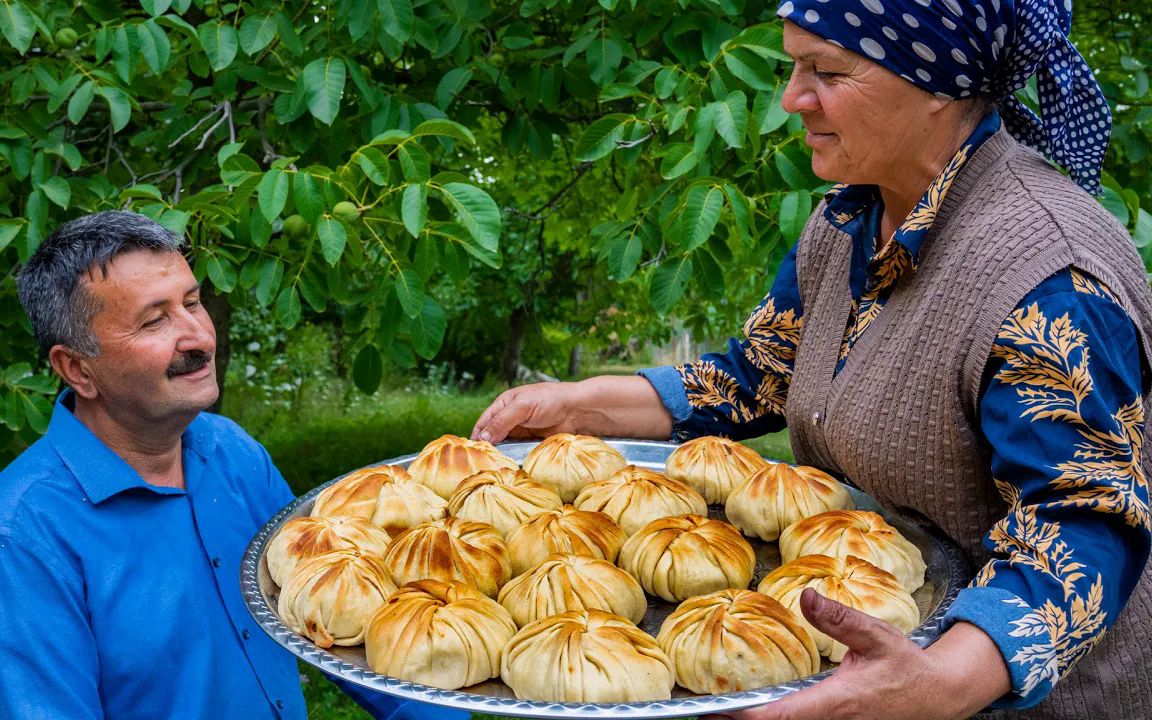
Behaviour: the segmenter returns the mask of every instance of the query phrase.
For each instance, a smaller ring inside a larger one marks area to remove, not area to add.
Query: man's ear
[[[89,400],[95,399],[98,393],[97,387],[89,369],[88,358],[65,346],[59,344],[52,347],[48,354],[48,359],[53,369],[74,391],[79,397]]]

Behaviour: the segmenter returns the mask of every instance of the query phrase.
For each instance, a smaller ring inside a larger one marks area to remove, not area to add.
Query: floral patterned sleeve
[[[744,341],[730,340],[727,352],[706,354],[697,361],[683,365],[644,369],[638,373],[650,381],[674,419],[672,437],[680,441],[704,435],[719,435],[736,439],[755,437],[782,429],[785,425],[784,410],[803,321],[803,312],[797,280],[794,247],[781,263],[771,291],[744,324]]]
[[[1000,493],[1009,507],[1007,516],[995,524],[983,543],[996,555],[961,594],[944,622],[968,621],[984,629],[1000,648],[1012,676],[1012,691],[993,707],[1027,708],[1040,703],[1063,674],[1099,640],[1121,611],[1141,574],[1150,546],[1149,489],[1139,463],[1143,427],[1141,355],[1134,324],[1104,286],[1089,276],[1069,268],[1049,278],[1030,293],[1003,323],[987,367],[988,385],[981,399],[981,428],[992,449],[992,473]]]

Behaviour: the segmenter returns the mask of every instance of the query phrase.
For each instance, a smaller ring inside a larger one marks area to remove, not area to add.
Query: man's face
[[[91,323],[100,348],[98,356],[84,360],[96,392],[95,400],[113,417],[126,413],[141,419],[160,422],[190,417],[214,404],[219,393],[213,359],[216,338],[214,327],[200,300],[200,287],[183,256],[174,252],[134,251],[118,256],[109,263],[107,277],[97,268],[83,278],[99,307]]]
[[[822,179],[850,183],[890,185],[907,170],[905,161],[910,151],[921,146],[932,116],[929,110],[940,101],[878,64],[829,42],[789,22],[784,25],[784,50],[796,61],[782,101],[783,108],[791,113],[799,113],[807,131],[806,142],[813,149],[812,164],[814,173]]]

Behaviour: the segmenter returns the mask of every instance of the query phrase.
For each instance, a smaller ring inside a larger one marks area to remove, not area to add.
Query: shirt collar
[[[893,236],[910,258],[912,266],[916,265],[924,241],[934,222],[936,214],[953,182],[978,147],[999,130],[1002,122],[998,113],[993,109],[978,125],[930,185],[915,208],[905,219]],[[858,185],[838,184],[825,194],[825,219],[840,229],[881,199],[876,185]]]
[[[136,470],[110,448],[76,417],[71,408],[74,403],[74,392],[67,388],[57,399],[45,437],[52,445],[64,464],[76,479],[91,502],[97,504],[127,490],[139,488],[161,495],[184,494],[184,490],[153,485],[144,480]],[[191,452],[206,458],[212,452],[216,441],[210,425],[200,413],[182,436],[185,465]]]

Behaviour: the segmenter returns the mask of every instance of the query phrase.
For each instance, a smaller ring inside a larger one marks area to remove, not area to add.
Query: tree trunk
[[[210,412],[219,413],[222,409],[225,394],[226,374],[230,360],[230,323],[232,312],[232,307],[226,295],[218,293],[210,284],[204,284],[201,299],[215,327],[216,333],[216,351],[214,359],[219,390],[218,400],[209,408]]]
[[[584,346],[581,344],[576,344],[570,349],[568,364],[568,379],[573,380],[577,379],[581,373],[582,363],[582,359],[584,352]]]
[[[525,308],[517,307],[512,312],[509,318],[508,335],[502,370],[502,379],[509,385],[513,384],[516,380],[522,357],[526,336],[528,314]]]

